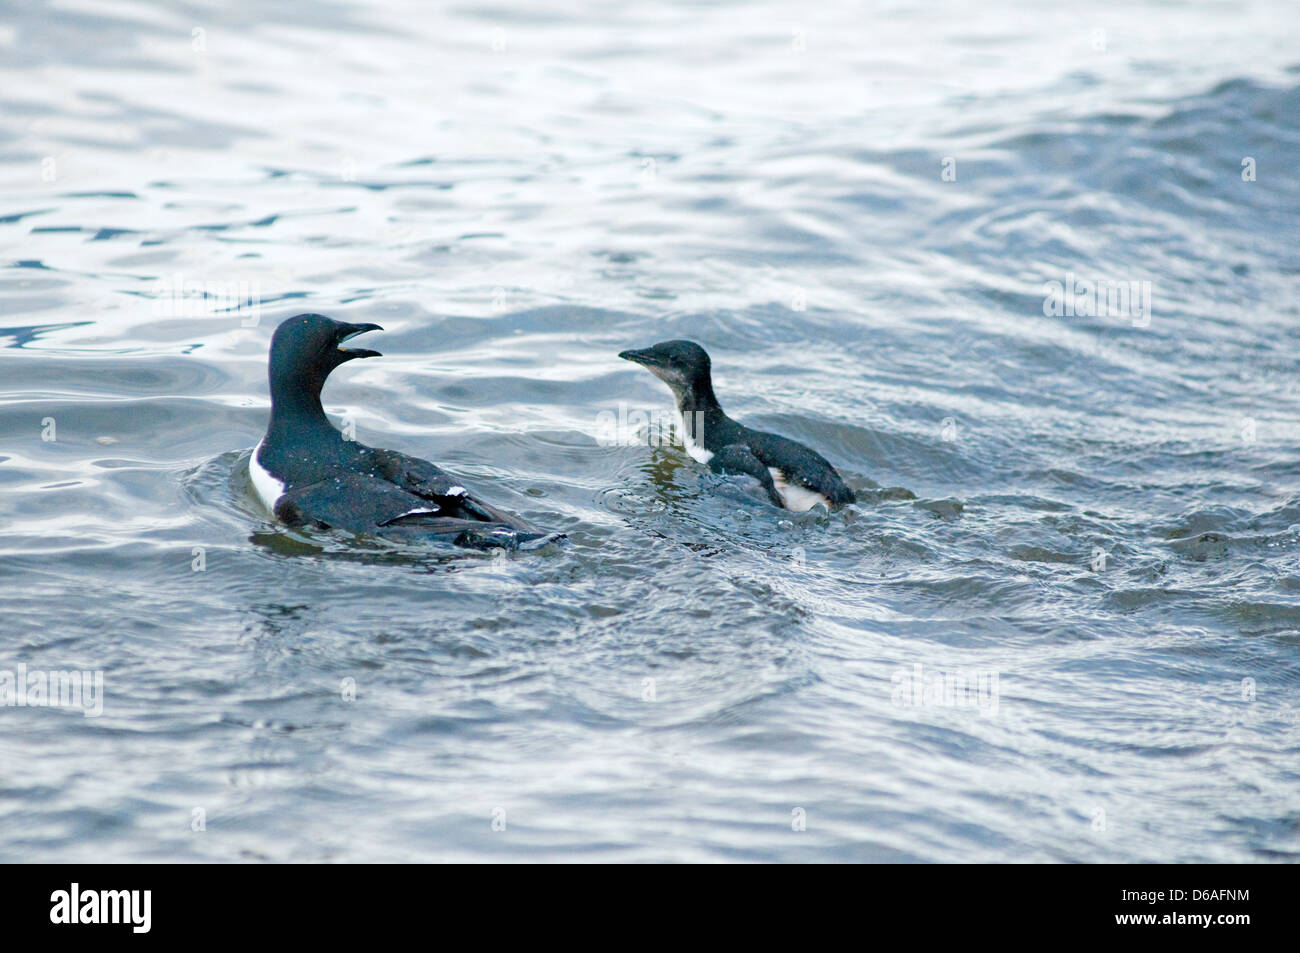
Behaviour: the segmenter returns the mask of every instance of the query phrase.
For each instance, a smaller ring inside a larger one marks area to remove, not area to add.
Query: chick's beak
[[[639,350],[625,350],[617,354],[619,358],[646,366],[651,366],[660,363],[650,349],[643,349]]]

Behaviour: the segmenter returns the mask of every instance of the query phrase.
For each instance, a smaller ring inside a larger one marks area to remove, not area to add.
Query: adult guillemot
[[[819,503],[840,507],[856,499],[829,462],[814,450],[788,438],[747,428],[728,417],[720,406],[712,388],[710,358],[701,346],[688,340],[664,341],[646,349],[621,351],[619,357],[643,365],[670,387],[677,402],[682,440],[690,456],[719,473],[748,475],[758,479],[773,504],[794,511],[808,510]]]
[[[538,530],[519,518],[489,505],[472,495],[464,485],[432,463],[396,452],[368,447],[348,439],[328,421],[319,398],[327,376],[338,366],[353,359],[381,356],[376,351],[342,346],[350,337],[381,329],[377,324],[348,324],[317,314],[301,314],[285,320],[274,333],[270,350],[269,377],[272,408],[267,433],[249,458],[250,479],[259,498],[283,523],[411,540],[426,539],[448,541],[473,548],[535,548],[563,536]]]

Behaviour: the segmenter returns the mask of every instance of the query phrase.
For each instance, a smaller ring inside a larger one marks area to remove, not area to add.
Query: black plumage
[[[831,464],[813,449],[782,436],[748,428],[725,415],[712,388],[710,357],[698,343],[682,340],[672,340],[643,349],[622,351],[619,357],[643,365],[671,387],[682,419],[683,439],[689,453],[718,473],[749,475],[757,479],[774,505],[797,510],[807,509],[821,501],[834,508],[854,502],[855,497]]]
[[[301,314],[283,321],[272,338],[269,367],[272,413],[266,436],[255,450],[249,467],[256,490],[279,520],[289,525],[331,529],[409,540],[442,540],[473,548],[532,548],[562,537],[535,528],[521,518],[490,505],[470,492],[460,481],[431,462],[394,451],[369,447],[347,438],[327,419],[319,398],[327,376],[338,366],[353,359],[379,356],[377,351],[344,347],[342,343],[359,334],[382,329],[373,324],[347,324],[316,314]]]

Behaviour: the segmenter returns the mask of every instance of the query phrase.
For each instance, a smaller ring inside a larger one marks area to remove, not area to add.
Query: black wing
[[[824,495],[832,505],[840,506],[855,502],[855,494],[844,482],[832,465],[816,451],[796,441],[778,435],[746,429],[747,441],[757,457],[765,465],[780,470],[787,482],[801,486]]]
[[[778,507],[785,507],[768,469],[746,444],[735,443],[726,446],[713,455],[708,464],[715,472],[727,474],[740,474],[752,476],[759,480],[773,503]]]
[[[276,503],[275,516],[288,525],[314,525],[319,527],[343,529],[355,533],[372,532],[376,529],[406,518],[435,516],[442,508],[435,502],[407,492],[393,484],[366,474],[343,473],[285,493]]]
[[[370,475],[348,473],[287,492],[276,502],[276,518],[289,525],[342,530],[410,541],[439,540],[470,548],[532,549],[563,538],[563,534],[549,534],[520,525],[518,519],[508,522],[443,515],[437,502],[409,493],[396,485]]]
[[[521,518],[492,506],[477,498],[454,477],[431,462],[390,450],[370,449],[368,456],[374,473],[398,487],[422,499],[434,502],[446,517],[498,523],[531,533],[535,529]]]

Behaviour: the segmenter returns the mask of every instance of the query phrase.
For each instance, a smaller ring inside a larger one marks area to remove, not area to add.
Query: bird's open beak
[[[343,343],[358,335],[372,331],[382,331],[382,327],[376,324],[367,323],[345,325],[343,330],[338,339],[338,349],[346,360],[383,356],[379,352],[367,349],[342,347]]]

